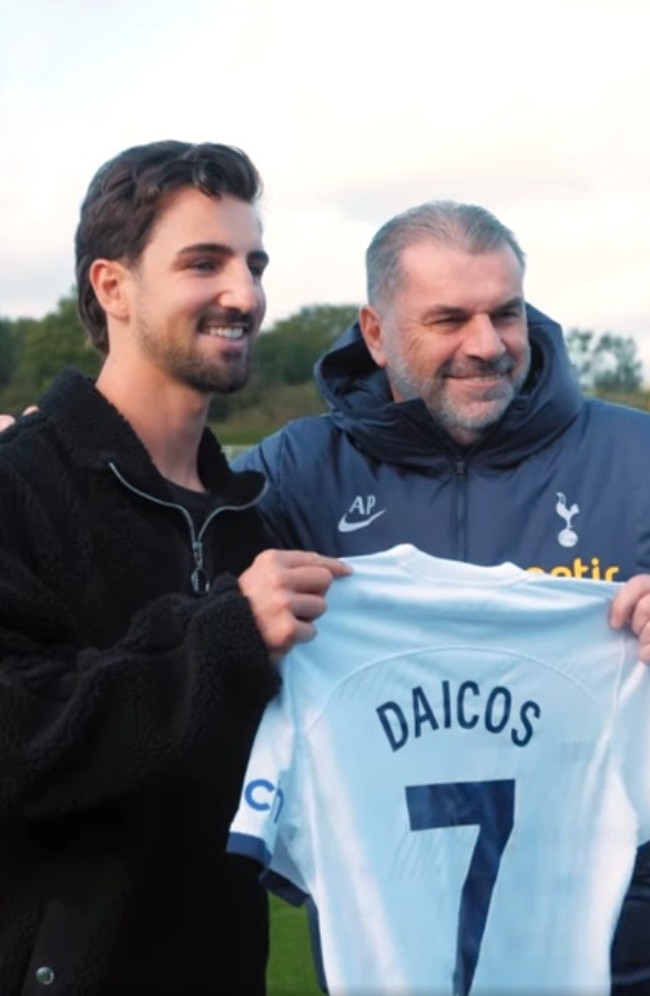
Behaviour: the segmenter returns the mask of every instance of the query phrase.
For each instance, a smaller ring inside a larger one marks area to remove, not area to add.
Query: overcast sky
[[[483,204],[514,230],[528,255],[527,298],[565,325],[636,336],[650,377],[650,1],[639,0],[347,0],[121,0],[0,0],[0,315],[40,317],[73,285],[72,241],[80,200],[96,167],[125,147],[156,139],[210,140],[239,145],[251,155],[265,178],[263,217],[272,264],[268,272],[269,323],[309,303],[361,303],[364,294],[363,253],[374,231],[393,214],[427,199],[443,197]]]

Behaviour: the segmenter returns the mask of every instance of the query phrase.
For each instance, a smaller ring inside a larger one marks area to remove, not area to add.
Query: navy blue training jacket
[[[437,424],[421,401],[393,402],[384,371],[375,366],[355,323],[316,364],[316,379],[330,409],[327,414],[295,420],[245,455],[234,466],[263,471],[271,484],[260,508],[275,543],[281,547],[311,549],[327,555],[348,556],[373,552],[401,543],[411,543],[432,555],[487,565],[510,561],[523,568],[568,576],[623,581],[636,574],[650,572],[650,414],[582,396],[569,362],[560,326],[532,307],[527,307],[533,366],[526,384],[495,427],[473,447],[462,451]],[[614,949],[615,976],[625,996],[650,995],[650,846],[639,851],[634,888],[627,901]]]

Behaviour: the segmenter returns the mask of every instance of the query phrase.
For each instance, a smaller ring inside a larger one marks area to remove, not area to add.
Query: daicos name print
[[[376,710],[385,737],[393,752],[402,749],[411,738],[418,739],[425,733],[455,729],[471,731],[480,729],[495,735],[508,735],[513,745],[523,748],[531,742],[542,712],[539,704],[531,699],[517,705],[511,689],[504,685],[497,685],[485,691],[473,680],[461,681],[456,688],[449,680],[442,680],[435,696],[419,685],[411,689],[409,698],[399,703],[391,699],[379,705]]]

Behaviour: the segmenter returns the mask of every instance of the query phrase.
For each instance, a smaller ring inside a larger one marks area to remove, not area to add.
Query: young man
[[[268,528],[277,544],[344,556],[376,552],[406,542],[436,556],[488,566],[510,561],[529,570],[626,582],[611,605],[610,622],[618,627],[629,622],[640,641],[642,659],[650,663],[650,487],[646,468],[650,454],[650,419],[647,414],[580,397],[557,324],[523,303],[524,255],[512,233],[483,208],[449,202],[431,202],[396,216],[378,231],[367,252],[368,301],[357,322],[317,364],[317,379],[331,411],[324,417],[299,419],[246,455],[238,466],[264,471],[271,484],[261,507]],[[613,967],[616,992],[623,996],[650,992],[650,852],[641,850],[614,946]]]
[[[231,473],[214,437],[205,428],[211,393],[238,390],[247,380],[251,349],[264,315],[263,273],[267,262],[256,206],[260,178],[244,153],[226,146],[162,142],[127,150],[98,170],[83,204],[75,243],[80,312],[92,340],[106,357],[96,385],[71,370],[58,377],[33,414],[0,438],[0,977],[3,996],[48,990],[66,995],[263,992],[266,948],[266,909],[252,869],[223,855],[254,727],[278,681],[272,662],[296,642],[311,638],[331,579],[345,571],[337,561],[304,552],[261,552],[267,544],[255,508],[266,486],[259,473]]]

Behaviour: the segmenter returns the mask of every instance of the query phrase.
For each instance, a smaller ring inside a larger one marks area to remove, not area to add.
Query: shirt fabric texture
[[[284,660],[282,693],[269,704],[256,738],[229,847],[256,857],[270,870],[269,885],[289,899],[310,896],[317,910],[326,982],[330,994],[457,993],[461,996],[607,994],[610,988],[609,946],[639,844],[650,839],[650,672],[638,659],[638,643],[627,631],[612,631],[606,617],[616,584],[536,575],[510,565],[487,568],[432,558],[407,545],[383,553],[349,559],[354,574],[335,583],[315,641],[295,648]]]

